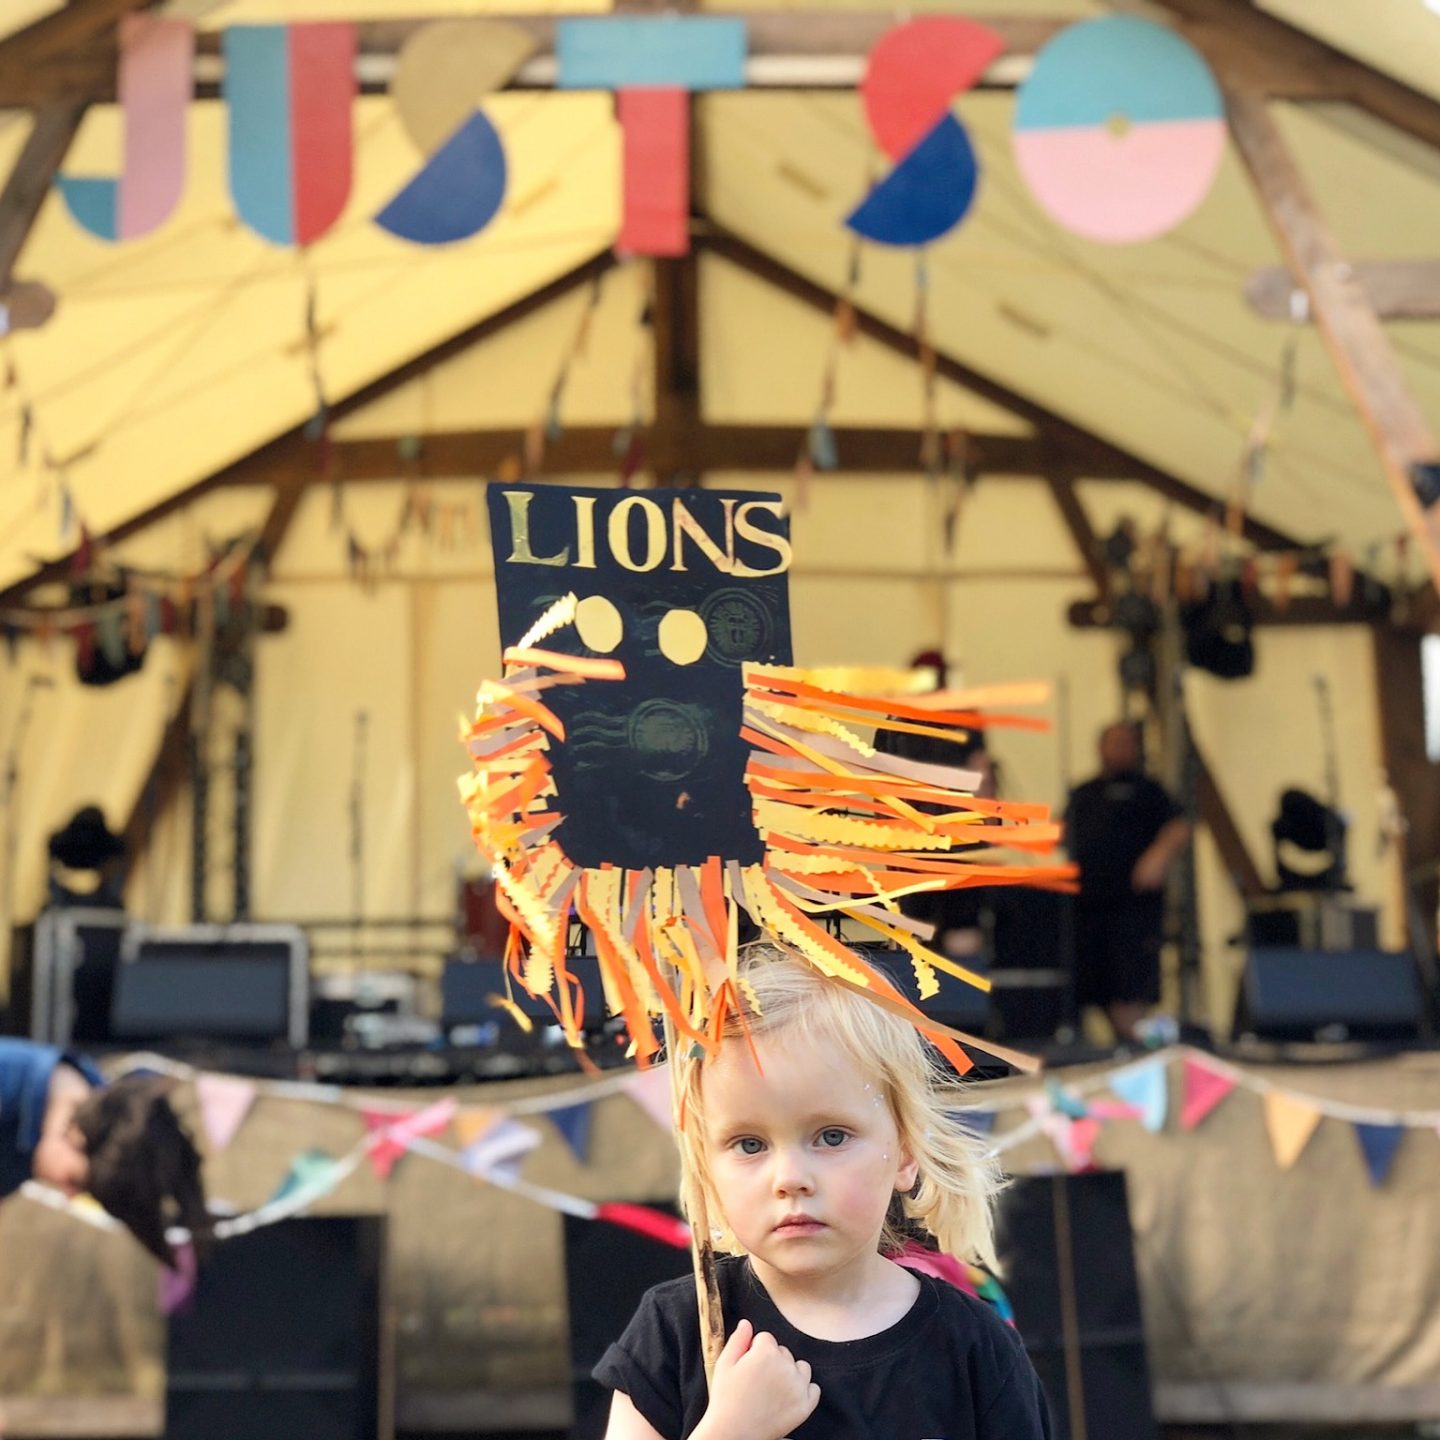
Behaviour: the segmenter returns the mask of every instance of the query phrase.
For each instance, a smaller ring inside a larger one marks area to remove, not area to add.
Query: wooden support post
[[[1244,897],[1250,899],[1266,894],[1266,885],[1207,762],[1192,737],[1191,741],[1196,767],[1196,797],[1198,813],[1215,842],[1225,868]]]
[[[1401,898],[1410,937],[1429,976],[1436,973],[1436,914],[1440,899],[1440,767],[1427,759],[1420,634],[1376,630],[1372,637],[1383,756],[1387,779],[1407,824],[1407,833],[1395,840],[1400,856]]]
[[[654,346],[654,420],[650,437],[649,465],[662,485],[698,479],[702,468],[700,460],[701,402],[698,261],[693,252],[685,257],[652,261],[653,288],[652,327]]]
[[[1396,357],[1355,276],[1341,254],[1262,97],[1251,93],[1227,92],[1226,101],[1231,134],[1252,179],[1268,221],[1297,282],[1305,288],[1320,335],[1373,442],[1406,525],[1416,537],[1433,581],[1440,585],[1440,451],[1427,421],[1410,393]]]
[[[1063,520],[1073,540],[1080,558],[1095,585],[1097,598],[1101,602],[1108,601],[1110,594],[1110,575],[1097,537],[1076,492],[1073,480],[1066,477],[1049,475],[1047,482]]]

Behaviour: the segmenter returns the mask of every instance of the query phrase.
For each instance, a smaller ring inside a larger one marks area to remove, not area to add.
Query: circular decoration
[[[629,719],[628,736],[631,749],[638,758],[641,772],[650,778],[662,781],[679,781],[692,774],[708,753],[709,741],[703,715],[691,707],[663,698],[646,700],[635,709]]]
[[[623,622],[619,610],[611,600],[604,596],[594,595],[580,600],[576,609],[575,626],[582,642],[588,649],[599,654],[609,654],[618,647],[623,637]]]
[[[1203,59],[1187,41],[1162,26],[1131,16],[1110,16],[1072,26],[1044,47],[1017,97],[1013,141],[1016,163],[1034,199],[1063,229],[1111,245],[1154,239],[1172,229],[1198,206],[1211,189],[1224,150],[1226,134],[1221,93]]]
[[[699,660],[707,649],[709,638],[705,623],[694,610],[672,609],[663,616],[658,627],[658,644],[663,655],[677,666],[687,666]]]
[[[737,667],[748,659],[769,653],[772,630],[771,616],[763,604],[753,593],[741,588],[727,588],[716,592],[706,599],[701,612],[708,638],[707,654],[721,664]]]

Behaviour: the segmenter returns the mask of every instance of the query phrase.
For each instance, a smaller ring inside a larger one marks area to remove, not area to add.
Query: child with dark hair
[[[197,1247],[204,1247],[210,1232],[198,1152],[168,1101],[173,1082],[154,1076],[131,1076],[106,1085],[93,1064],[83,1056],[23,1040],[0,1038],[0,1199],[14,1191],[30,1178],[52,1186],[70,1197],[86,1192],[126,1226],[147,1250],[173,1269],[177,1261],[165,1233],[171,1224],[188,1228]]]

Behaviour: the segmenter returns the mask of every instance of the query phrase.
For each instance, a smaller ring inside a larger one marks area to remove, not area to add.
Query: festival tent
[[[542,78],[482,99],[508,153],[509,185],[498,218],[469,241],[423,248],[385,233],[372,220],[421,163],[382,80],[354,103],[354,184],[339,223],[303,250],[269,245],[242,222],[227,186],[228,118],[210,80],[188,109],[186,182],[176,212],[149,236],[110,244],[85,232],[51,191],[23,236],[13,274],[54,290],[56,315],[6,338],[0,416],[0,619],[15,642],[0,674],[0,741],[14,750],[8,906],[28,919],[43,896],[44,836],[91,799],[136,840],[130,908],[151,921],[187,918],[197,853],[208,914],[234,910],[232,735],[254,732],[245,908],[260,919],[448,920],[469,837],[454,791],[456,718],[499,662],[481,483],[526,471],[584,483],[662,480],[779,490],[793,510],[796,655],[802,663],[894,664],[936,645],[975,683],[1037,677],[1057,682],[1051,735],[1000,734],[993,744],[1015,793],[1053,801],[1091,771],[1094,732],[1120,709],[1117,632],[1070,622],[1108,583],[1096,546],[1127,515],[1145,538],[1164,530],[1193,567],[1252,561],[1261,619],[1253,678],[1186,677],[1190,722],[1213,781],[1197,856],[1209,1010],[1223,1019],[1233,994],[1241,887],[1268,877],[1268,822],[1284,787],[1327,788],[1322,682],[1333,709],[1339,801],[1350,815],[1358,896],[1383,908],[1386,943],[1403,938],[1403,868],[1434,859],[1436,794],[1419,745],[1420,649],[1434,599],[1372,441],[1305,310],[1264,316],[1244,294],[1254,272],[1283,263],[1262,201],[1234,144],[1196,212],[1161,239],[1111,247],[1070,235],[1035,204],[1014,162],[1014,71],[955,100],[982,171],[974,209],[925,252],[856,245],[842,222],[884,168],[854,89],[864,51],[894,18],[833,4],[754,16],[772,51],[852,47],[843,79],[764,84],[693,99],[692,249],[686,260],[616,260],[623,155],[611,94],[553,91]],[[1423,261],[1440,227],[1440,19],[1417,0],[1388,0],[1361,22],[1342,7],[1179,0],[1144,8],[1277,94],[1265,107],[1343,255],[1357,262]],[[75,682],[75,642],[33,612],[64,603],[81,525],[119,561],[169,577],[199,576],[224,540],[262,532],[269,557],[252,695],[209,683],[188,637],[155,635],[143,670],[104,690]],[[14,176],[0,218],[11,225],[74,78],[122,4],[23,5],[0,21],[0,167]],[[320,19],[428,20],[446,5],[235,0],[159,7],[194,19],[202,38],[240,25]],[[1440,333],[1432,316],[1385,323],[1400,382],[1424,413],[1440,412]],[[119,108],[103,98],[85,108],[59,167],[67,175],[115,175],[123,142]],[[1021,60],[1066,24],[1112,12],[1099,3],[1005,6]],[[193,704],[209,717],[201,750],[213,792],[200,845],[184,760]],[[60,15],[78,37],[49,64],[25,63],[25,46]],[[1413,821],[1408,854],[1396,836],[1391,785]],[[1375,607],[1367,576],[1406,603]],[[993,6],[912,6],[992,18]],[[519,7],[465,4],[451,13],[511,14]],[[926,472],[926,431],[942,451]]]

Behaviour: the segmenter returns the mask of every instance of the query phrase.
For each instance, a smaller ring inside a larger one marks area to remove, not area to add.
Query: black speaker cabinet
[[[574,1417],[569,1440],[602,1440],[609,1412],[610,1392],[589,1377],[609,1345],[622,1335],[645,1292],[655,1284],[692,1273],[690,1252],[613,1225],[566,1215],[563,1223]],[[645,1203],[671,1214],[678,1214],[672,1203],[651,1201]]]
[[[1318,1039],[1398,1040],[1419,1038],[1423,1024],[1423,1003],[1416,967],[1409,953],[1379,951],[1327,951],[1291,948],[1255,948],[1250,951],[1237,999],[1234,1033],[1275,1040],[1308,1041]]]
[[[1014,1306],[1018,1328],[1050,1402],[1056,1440],[1157,1440],[1125,1183],[1123,1172],[1018,1179],[1001,1198],[1000,1255],[1007,1268],[1003,1281]]]
[[[389,1350],[382,1328],[385,1245],[385,1217],[366,1215],[290,1219],[218,1244],[200,1275],[192,1302],[170,1319],[164,1440],[386,1440],[392,1433],[393,1392]]]

